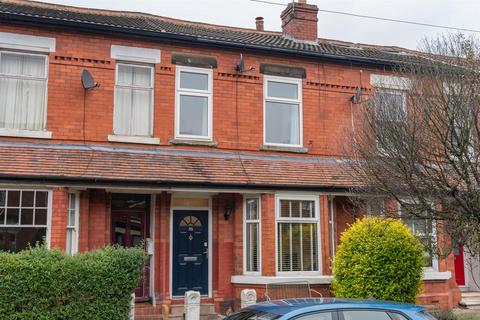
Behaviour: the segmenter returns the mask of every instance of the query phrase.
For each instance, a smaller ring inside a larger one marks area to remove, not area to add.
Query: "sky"
[[[47,2],[85,7],[143,12],[180,19],[238,27],[255,28],[255,17],[260,16],[265,17],[265,30],[280,31],[281,27],[280,14],[284,7],[247,0],[69,0],[43,0]],[[453,27],[480,30],[478,15],[480,11],[480,0],[347,0],[308,0],[308,3],[317,4],[320,9],[347,12],[364,15],[375,16],[449,26]],[[318,37],[361,43],[398,46],[416,50],[420,42],[426,38],[434,38],[443,33],[455,31],[443,29],[374,20],[328,13],[319,12]],[[289,0],[269,0],[287,4]],[[478,37],[480,33],[472,33]]]

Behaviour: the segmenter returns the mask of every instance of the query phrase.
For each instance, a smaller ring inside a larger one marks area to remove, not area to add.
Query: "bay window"
[[[37,243],[43,242],[47,236],[49,201],[49,192],[38,190],[5,190],[0,190],[0,250],[6,251],[17,252],[26,248],[30,245],[33,246]]]
[[[259,198],[249,197],[245,199],[244,231],[244,273],[260,273],[260,244],[261,234],[260,229],[261,227],[260,202]]]
[[[211,69],[206,69],[190,67],[176,66],[176,101],[175,130],[177,138],[196,139],[210,140],[212,137],[212,81],[213,74]]]
[[[400,216],[402,221],[411,229],[413,234],[419,239],[424,248],[424,259],[425,263],[424,266],[428,271],[428,269],[438,271],[438,261],[434,254],[434,249],[435,251],[437,241],[436,236],[436,231],[435,220],[426,218],[417,217],[412,214],[406,213],[407,209],[400,206]]]
[[[22,131],[43,131],[45,128],[47,92],[47,55],[0,51],[0,129]]]
[[[318,238],[319,228],[319,220],[318,199],[311,197],[285,196],[287,197],[277,197],[277,270],[279,273],[290,272],[297,272],[306,273],[311,272],[315,273],[319,271],[319,242]]]
[[[302,80],[298,79],[277,77],[265,76],[264,85],[264,143],[267,145],[273,145],[301,147],[302,143]]]
[[[117,67],[115,87],[114,110],[114,134],[121,136],[128,136],[151,137],[153,133],[153,113],[154,81],[154,70],[153,66],[119,63],[118,62]]]

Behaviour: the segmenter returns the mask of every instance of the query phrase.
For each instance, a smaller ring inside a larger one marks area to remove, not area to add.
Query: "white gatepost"
[[[131,302],[130,307],[131,305],[130,316],[130,320],[134,320],[135,310],[135,293],[132,293],[131,298]]]
[[[184,308],[185,320],[199,320],[200,318],[200,292],[196,291],[187,291],[186,293],[185,291]]]
[[[257,295],[255,290],[253,289],[245,289],[241,291],[241,307],[242,309],[252,305],[257,303]]]

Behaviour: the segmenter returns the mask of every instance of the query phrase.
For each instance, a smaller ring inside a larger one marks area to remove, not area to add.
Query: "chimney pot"
[[[318,36],[317,33],[317,26],[318,20],[317,16],[318,12],[318,7],[313,4],[308,4],[306,0],[299,0],[296,2],[290,2],[285,10],[281,14],[282,26],[283,34],[300,40],[317,41]]]
[[[255,20],[256,26],[256,30],[259,31],[264,31],[264,18],[262,17],[256,17]]]

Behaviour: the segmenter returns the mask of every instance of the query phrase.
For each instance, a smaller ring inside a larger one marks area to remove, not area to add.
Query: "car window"
[[[225,320],[272,320],[276,319],[280,317],[280,315],[268,312],[255,310],[247,310],[240,311],[233,314],[225,318]]]
[[[298,320],[333,320],[333,316],[331,312],[322,312],[320,313],[312,313],[299,316],[293,319]]]
[[[384,311],[364,310],[347,310],[343,311],[344,320],[391,320],[390,316],[385,312]]]
[[[401,314],[397,313],[389,313],[393,320],[409,320],[406,317]]]

